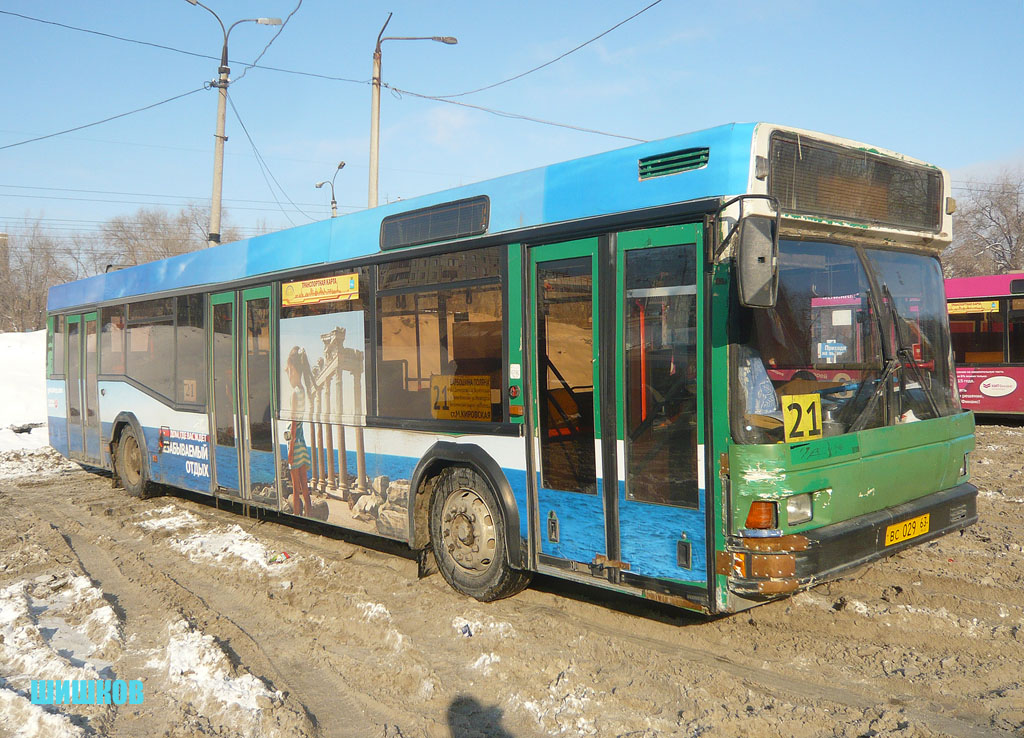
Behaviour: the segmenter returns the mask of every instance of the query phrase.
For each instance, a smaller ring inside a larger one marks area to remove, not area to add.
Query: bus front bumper
[[[716,572],[728,578],[728,591],[750,600],[763,600],[790,593],[836,577],[853,568],[967,527],[977,521],[977,488],[967,482],[919,499],[842,522],[798,534],[761,538],[738,536],[730,537],[727,551],[716,551]],[[927,532],[908,537],[920,523],[923,515],[928,515]]]

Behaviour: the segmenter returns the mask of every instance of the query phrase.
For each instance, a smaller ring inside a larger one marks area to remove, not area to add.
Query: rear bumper
[[[838,576],[848,570],[964,528],[977,521],[977,489],[968,482],[919,499],[843,522],[798,534],[771,538],[731,537],[726,551],[716,551],[716,572],[728,577],[728,591],[747,599],[763,600],[795,591]],[[909,520],[929,514],[928,533],[885,546],[886,529],[895,523]]]

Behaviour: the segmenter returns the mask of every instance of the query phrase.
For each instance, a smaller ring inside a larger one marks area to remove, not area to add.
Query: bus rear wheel
[[[513,595],[525,588],[530,580],[530,573],[512,568],[507,561],[503,518],[498,500],[485,479],[471,468],[453,467],[445,471],[436,486],[430,509],[431,544],[439,570],[452,589],[481,601],[491,601]]]
[[[118,444],[117,463],[117,472],[129,496],[144,499],[153,496],[153,486],[148,478],[143,457],[143,448],[133,429],[129,426],[123,430]]]

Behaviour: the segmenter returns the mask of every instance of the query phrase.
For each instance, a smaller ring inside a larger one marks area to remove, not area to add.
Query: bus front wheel
[[[152,496],[152,484],[147,477],[143,454],[144,447],[140,442],[131,426],[127,426],[123,431],[118,446],[117,471],[126,491],[130,496],[145,499]]]
[[[530,573],[511,568],[507,561],[503,520],[498,499],[482,476],[473,470],[465,467],[451,467],[444,472],[436,485],[430,511],[431,544],[438,567],[445,580],[457,591],[481,601],[491,601],[510,596],[524,589],[530,581]]]

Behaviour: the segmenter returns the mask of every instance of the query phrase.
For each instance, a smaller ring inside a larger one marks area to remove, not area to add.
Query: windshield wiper
[[[896,307],[894,298],[886,283],[882,282],[883,298],[888,301],[888,308],[893,325],[896,343],[896,357],[901,358],[900,362],[902,369],[909,365],[913,372],[915,379],[925,395],[934,417],[937,418],[941,416],[931,388],[925,383],[924,376],[914,357],[911,349],[907,345],[904,339],[903,330],[906,325],[906,321],[899,313]]]
[[[854,432],[862,429],[863,424],[869,416],[869,411],[873,410],[889,379],[900,366],[900,360],[894,357],[888,360],[882,373],[877,382],[872,393],[864,407],[850,425],[849,432]],[[867,385],[862,383],[862,387]],[[856,400],[856,396],[851,401]]]

